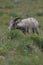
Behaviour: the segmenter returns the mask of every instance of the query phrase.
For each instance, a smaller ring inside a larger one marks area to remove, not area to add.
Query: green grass
[[[0,65],[43,65],[43,0],[18,0],[18,2],[15,2],[15,0],[0,0]],[[18,16],[24,18],[30,17],[34,17],[35,18],[39,21],[40,27],[40,35],[39,36],[35,34],[25,34],[25,36],[22,32],[22,31],[15,29],[17,30],[9,31],[8,28],[9,22],[11,18],[11,17],[15,17],[14,18]]]

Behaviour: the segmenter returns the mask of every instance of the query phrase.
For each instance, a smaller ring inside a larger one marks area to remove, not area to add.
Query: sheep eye
[[[15,24],[12,25],[15,26]]]

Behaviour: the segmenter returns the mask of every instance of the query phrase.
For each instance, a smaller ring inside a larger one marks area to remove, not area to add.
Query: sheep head
[[[19,21],[17,20],[22,18],[19,17],[15,17],[17,18],[11,19],[8,29],[10,30],[18,28],[17,27],[17,24],[20,23],[16,21]]]

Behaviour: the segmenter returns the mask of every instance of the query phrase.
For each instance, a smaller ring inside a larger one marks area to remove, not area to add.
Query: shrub
[[[21,42],[18,46],[16,50],[20,52],[19,53],[23,55],[27,55],[31,53],[32,53],[33,49],[30,45],[23,42]],[[30,42],[30,44],[31,44],[31,43]]]
[[[43,12],[39,12],[38,11],[37,16],[43,16]]]
[[[9,31],[7,35],[8,35],[8,38],[13,39],[19,39],[25,36],[24,35],[20,30],[18,30],[14,29],[16,30]]]
[[[6,51],[8,51],[2,47],[0,47],[0,56],[5,56],[6,55]]]
[[[42,51],[43,49],[43,38],[42,38],[38,36],[34,36],[30,38],[33,40],[34,44],[36,44]]]

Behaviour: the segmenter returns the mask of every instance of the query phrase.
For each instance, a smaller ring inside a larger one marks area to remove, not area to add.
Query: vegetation
[[[0,65],[43,65],[43,0],[0,0]],[[40,26],[40,35],[34,34],[26,34],[24,35],[21,30],[15,29],[17,30],[9,31],[8,28],[9,22],[12,16],[13,17],[15,18],[15,17],[19,16],[23,18],[32,17],[36,18],[39,22]]]

